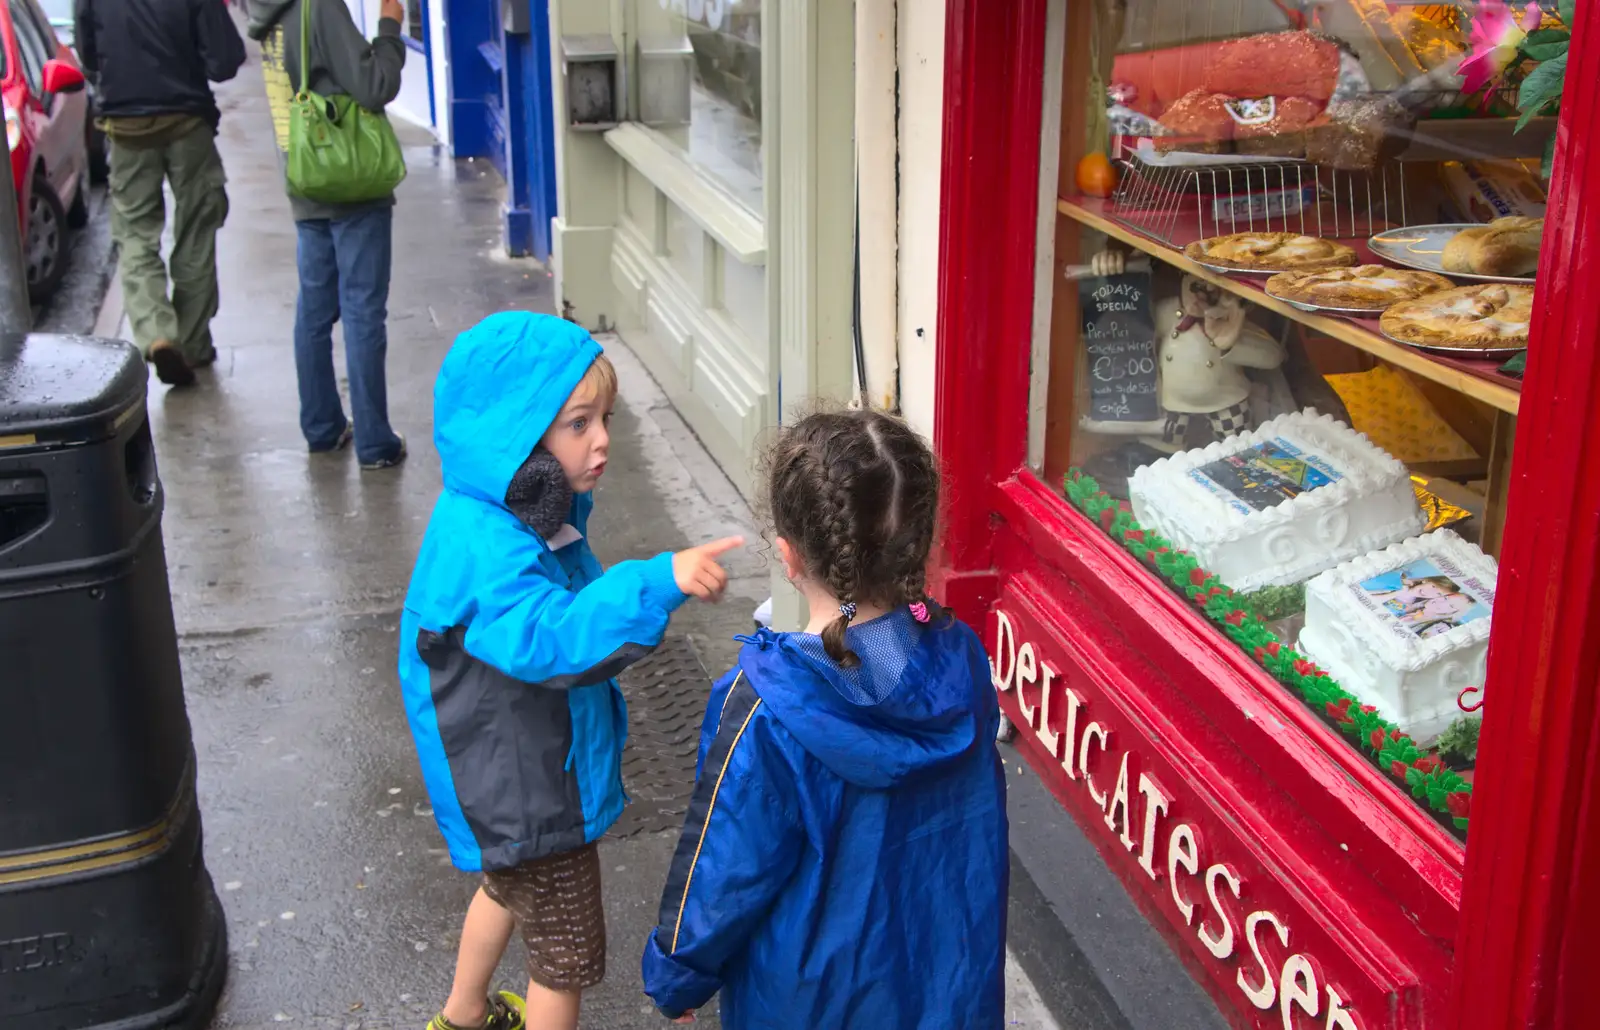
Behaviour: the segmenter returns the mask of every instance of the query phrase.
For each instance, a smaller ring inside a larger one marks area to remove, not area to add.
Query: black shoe
[[[406,460],[408,452],[404,436],[397,434],[399,438],[399,445],[397,451],[391,456],[368,462],[362,462],[360,466],[362,471],[375,471],[389,469],[399,466]]]
[[[316,447],[307,447],[310,454],[323,454],[339,452],[345,450],[351,443],[353,439],[353,424],[348,422],[332,446]]]
[[[164,340],[159,340],[151,348],[148,357],[149,363],[154,366],[158,380],[172,387],[183,387],[191,385],[196,381],[193,370],[174,344]]]

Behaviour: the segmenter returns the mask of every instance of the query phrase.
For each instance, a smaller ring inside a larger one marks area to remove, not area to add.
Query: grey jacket
[[[269,64],[274,42],[281,41],[282,64],[292,90],[300,87],[301,65],[300,3],[310,1],[309,52],[309,90],[323,95],[346,94],[368,110],[380,111],[398,95],[406,52],[399,22],[380,18],[378,38],[368,41],[357,27],[344,0],[249,0],[248,36],[263,44],[264,58]],[[393,205],[393,198],[353,205],[330,205],[290,195],[295,221],[347,217],[376,206]]]

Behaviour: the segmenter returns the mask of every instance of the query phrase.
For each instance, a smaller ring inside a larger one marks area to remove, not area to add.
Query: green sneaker
[[[525,1003],[523,998],[508,991],[500,991],[488,1000],[488,1007],[484,1022],[474,1027],[459,1027],[445,1018],[442,1012],[434,1017],[427,1026],[426,1030],[525,1030]]]

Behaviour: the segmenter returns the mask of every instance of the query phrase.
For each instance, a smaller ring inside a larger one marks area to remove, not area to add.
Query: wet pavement
[[[448,993],[461,919],[476,880],[451,868],[429,807],[395,681],[397,622],[410,569],[441,481],[429,425],[434,374],[454,335],[497,309],[552,310],[551,281],[540,265],[506,260],[499,250],[501,183],[488,167],[449,159],[416,130],[401,129],[411,174],[398,193],[388,366],[391,418],[410,441],[412,458],[398,470],[362,474],[351,453],[309,456],[300,437],[290,336],[295,296],[294,229],[283,193],[257,60],[219,92],[232,213],[218,244],[223,306],[213,327],[220,358],[195,390],[169,391],[152,380],[151,414],[167,498],[165,539],[199,773],[209,866],[228,915],[230,976],[215,1028],[421,1029]],[[666,1026],[638,989],[638,957],[655,912],[693,767],[694,733],[711,670],[725,669],[768,586],[765,557],[757,545],[733,557],[726,603],[684,607],[659,653],[623,677],[633,712],[634,742],[624,768],[639,802],[601,846],[610,941],[610,977],[585,999],[584,1026],[614,1030]],[[621,385],[609,472],[597,491],[591,538],[602,562],[641,557],[739,531],[758,543],[749,509],[630,351],[609,340]],[[500,985],[520,991],[527,981],[515,942],[500,972]],[[1019,984],[1017,1026],[1045,1027],[1034,996]]]
[[[164,529],[197,753],[208,862],[228,913],[232,966],[216,1027],[421,1028],[448,992],[460,922],[476,881],[451,869],[428,806],[395,679],[398,616],[412,561],[441,483],[429,423],[433,376],[454,335],[496,309],[552,310],[551,280],[540,266],[498,257],[501,186],[491,169],[442,157],[422,136],[402,129],[412,173],[398,193],[388,375],[391,417],[411,443],[412,459],[396,472],[360,473],[351,453],[310,457],[300,436],[290,337],[295,294],[294,233],[275,158],[259,68],[254,61],[219,94],[224,112],[221,139],[233,211],[218,244],[223,306],[213,326],[221,358],[196,390],[170,392],[152,381],[152,419],[168,501]],[[751,529],[744,505],[631,354],[612,346],[622,385],[611,463],[591,527],[596,550],[606,563]],[[653,916],[675,835],[656,832],[681,806],[663,770],[640,807],[603,846],[611,939],[611,976],[586,1002],[586,1027],[663,1026],[638,989],[637,958]],[[693,739],[667,747],[650,729],[652,706],[670,730],[675,698],[703,704],[706,666],[723,667],[767,589],[764,558],[752,551],[735,560],[728,602],[684,609],[659,657],[634,669],[625,688],[648,676],[633,726],[653,765],[693,764]],[[526,986],[519,944],[501,970],[504,987]]]
[[[68,240],[67,269],[55,294],[33,309],[33,324],[36,331],[84,335],[92,331],[115,266],[115,252],[111,237],[108,198],[105,186],[92,186],[89,200],[89,220],[84,227],[71,231]]]

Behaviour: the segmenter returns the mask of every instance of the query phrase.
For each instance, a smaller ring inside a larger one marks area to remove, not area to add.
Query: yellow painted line
[[[130,406],[117,416],[113,421],[111,427],[113,432],[117,431],[131,420],[143,410],[143,404],[135,404]]]
[[[162,818],[144,828],[95,841],[54,848],[0,856],[0,886],[28,882],[101,870],[132,863],[165,850],[171,843],[179,817],[194,805],[192,769],[186,771],[180,783],[178,794]]]
[[[0,883],[8,882],[3,878],[14,871],[41,869],[48,871],[53,867],[97,856],[117,855],[165,839],[169,829],[169,820],[164,818],[158,823],[139,831],[89,843],[4,857],[0,857]]]
[[[686,905],[695,870],[709,829],[722,783],[737,746],[763,701],[758,697],[732,741],[712,791],[707,813],[687,876],[679,908],[669,955],[676,953]]]
[[[97,857],[67,864],[0,874],[0,887],[47,879],[52,879],[87,872],[99,871],[133,863],[164,851],[170,842],[164,837],[135,850]]]

